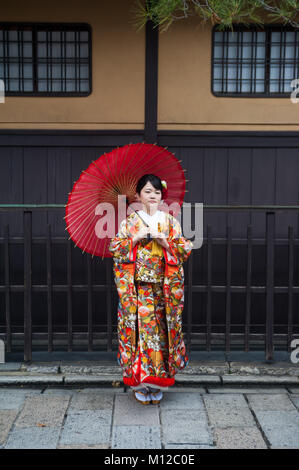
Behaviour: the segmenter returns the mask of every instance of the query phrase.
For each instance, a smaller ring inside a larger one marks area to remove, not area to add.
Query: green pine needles
[[[196,0],[136,0],[132,9],[134,26],[139,30],[143,28],[148,20],[152,21],[156,27],[159,26],[161,32],[166,31],[173,22],[193,16],[197,16],[200,22],[211,22],[212,25],[216,25],[219,31],[229,28],[233,31],[233,23],[240,23],[248,26],[253,23],[257,24],[261,26],[265,23],[277,23],[285,25],[289,25],[295,28],[299,28],[299,2],[296,0],[282,0],[278,1],[260,0],[209,0],[204,1]]]

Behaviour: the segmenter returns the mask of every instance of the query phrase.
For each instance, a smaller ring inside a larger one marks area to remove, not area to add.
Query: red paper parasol
[[[181,206],[184,199],[186,182],[184,172],[178,159],[166,148],[151,144],[143,143],[129,144],[115,149],[92,162],[87,169],[82,172],[79,178],[75,183],[72,190],[69,194],[65,217],[67,228],[71,238],[78,247],[94,256],[112,257],[108,249],[110,241],[110,237],[100,238],[96,235],[95,226],[99,219],[105,215],[95,215],[95,208],[100,203],[112,203],[115,209],[115,227],[118,228],[118,216],[117,212],[118,202],[118,195],[126,195],[129,204],[135,201],[136,185],[140,177],[148,173],[152,173],[167,182],[167,191],[163,193],[163,199],[167,205],[176,202]],[[177,215],[174,210],[173,214]]]

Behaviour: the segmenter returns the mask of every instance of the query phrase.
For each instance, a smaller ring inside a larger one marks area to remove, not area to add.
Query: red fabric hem
[[[136,386],[141,384],[142,383],[148,383],[156,385],[163,387],[166,387],[174,385],[176,379],[172,378],[168,378],[152,377],[150,376],[145,378],[142,382],[138,382],[135,377],[128,378],[130,377],[123,377],[123,381],[125,385],[132,386]]]
[[[136,355],[138,355],[138,363],[137,372],[131,377],[123,377],[123,381],[125,385],[134,386],[140,385],[142,383],[149,383],[157,385],[163,387],[167,387],[175,384],[175,379],[173,378],[164,378],[153,376],[146,376],[141,382],[140,379],[141,366],[141,362],[140,343],[138,346],[138,351],[137,349]]]

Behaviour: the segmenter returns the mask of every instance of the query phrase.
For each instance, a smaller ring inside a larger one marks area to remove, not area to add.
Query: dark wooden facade
[[[158,32],[148,25],[146,33],[145,121],[144,130],[113,131],[35,130],[0,130],[0,204],[66,204],[69,192],[82,171],[95,159],[116,146],[145,141],[168,147],[181,160],[188,179],[186,202],[199,202],[205,205],[299,205],[298,177],[299,169],[299,133],[294,131],[257,132],[235,131],[157,131],[157,86],[158,64],[157,60]],[[209,309],[214,332],[223,334],[227,325],[227,302],[229,298],[231,332],[243,333],[246,308],[244,295],[235,289],[228,298],[227,289],[246,284],[247,225],[252,225],[252,237],[265,241],[266,223],[265,213],[250,211],[233,212],[222,210],[215,212],[204,209],[204,238],[210,225],[212,238],[225,238],[230,226],[232,237],[243,240],[244,244],[233,245],[229,259],[225,243],[213,246],[213,258],[211,266],[207,261],[207,245],[192,253],[192,270],[186,269],[186,285],[188,289],[185,304],[184,321],[188,320],[189,333],[205,333],[207,324],[207,292],[200,287],[191,293],[190,284],[190,270],[192,275],[192,286],[205,285],[209,277],[215,287]],[[106,286],[111,289],[112,282],[107,265],[111,260],[94,260],[91,267],[88,263],[89,255],[72,246],[71,272],[68,255],[68,246],[64,243],[53,244],[51,266],[51,282],[58,286],[51,299],[53,333],[65,332],[70,326],[70,310],[72,332],[87,332],[88,317],[94,335],[114,330],[115,340],[117,296],[115,291],[112,304],[106,296]],[[31,312],[33,333],[48,333],[47,291],[34,285],[47,285],[46,244],[41,242],[32,244],[32,283]],[[23,333],[24,327],[24,289],[17,287],[24,285],[24,244],[13,243],[9,247],[10,312],[11,331]],[[280,211],[275,217],[275,237],[284,240],[275,249],[274,277],[276,286],[286,287],[290,281],[290,259],[288,255],[288,226],[293,226],[295,240],[299,238],[298,212]],[[9,223],[9,237],[24,237],[23,211],[9,212],[1,211],[0,216],[0,258],[0,334],[6,332],[7,291],[7,273],[5,269],[5,226]],[[63,210],[34,211],[32,217],[32,237],[47,237],[47,224],[51,224],[51,237],[66,237]],[[267,301],[265,289],[260,293],[253,293],[250,305],[252,332],[264,333],[266,321]],[[265,287],[267,280],[266,247],[263,241],[252,249],[252,285]],[[290,313],[287,291],[277,289],[274,298],[274,330],[286,334]],[[293,277],[291,287],[299,285],[298,246],[296,241],[291,261]],[[298,332],[298,291],[294,290],[291,311],[294,333]],[[92,283],[103,286],[93,293],[91,307],[87,302],[85,285],[90,274]],[[231,264],[229,280],[227,276],[228,259]],[[69,286],[68,290],[59,289],[59,285]],[[80,286],[73,293],[70,285]],[[113,339],[109,336],[108,351]],[[192,300],[192,309],[188,308]]]

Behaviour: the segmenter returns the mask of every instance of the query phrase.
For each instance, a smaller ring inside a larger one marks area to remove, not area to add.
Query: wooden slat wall
[[[186,202],[201,202],[209,204],[299,204],[298,178],[299,170],[299,134],[295,132],[248,133],[244,132],[163,132],[158,133],[158,144],[168,147],[180,159],[190,181],[187,186]],[[142,132],[68,131],[2,131],[0,133],[0,203],[66,203],[73,183],[92,160],[115,147],[144,140]],[[226,236],[227,225],[231,226],[232,237],[247,238],[247,224],[252,224],[252,237],[264,237],[266,227],[264,213],[245,213],[204,212],[204,236],[207,237],[207,226],[211,225],[211,236]],[[51,236],[67,236],[62,211],[34,213],[32,219],[32,236],[47,236],[47,223],[51,224]],[[231,284],[246,284],[246,246],[238,247],[232,245]],[[67,255],[63,246],[52,247],[52,284],[67,283],[66,273]],[[33,246],[32,274],[34,283],[47,283],[46,246]],[[226,284],[226,252],[223,247],[213,246],[212,267],[212,284]],[[206,246],[194,252],[193,267],[193,284],[208,283]],[[252,260],[252,284],[265,283],[265,246],[253,247]],[[72,252],[72,283],[86,283],[88,274],[86,258],[77,247]],[[0,236],[4,237],[4,225],[9,223],[9,236],[21,236],[23,232],[23,217],[21,213],[5,214],[0,211]],[[293,225],[294,237],[298,238],[298,215],[293,213],[282,213],[276,216],[276,236],[287,238],[289,224]],[[275,250],[275,280],[288,285],[288,265],[287,246]],[[20,246],[14,246],[9,254],[12,267],[10,283],[23,283],[23,252]],[[54,323],[67,323],[67,296],[63,293],[55,293],[52,298]],[[87,323],[88,318],[86,296],[77,292],[73,301],[73,325]],[[47,300],[43,293],[33,295],[33,325],[41,323],[47,325]],[[206,322],[206,294],[192,293],[192,323]],[[226,298],[223,293],[212,293],[211,317],[213,324],[223,323]],[[245,323],[245,297],[231,293],[232,323]],[[107,322],[105,293],[99,292],[93,295],[94,318],[98,323]],[[265,321],[265,297],[252,294],[252,319],[256,324]],[[11,300],[12,323],[21,325],[23,320],[23,295],[17,292]],[[92,279],[101,285],[106,283],[105,263],[92,263]],[[286,308],[284,296],[277,295],[275,320],[285,322]],[[298,283],[298,247],[294,245],[294,284]],[[112,307],[112,324],[116,323],[115,298]],[[4,284],[4,267],[1,261],[0,271],[1,283]],[[187,296],[184,314],[187,320],[188,302]],[[4,325],[3,308],[0,323]],[[188,282],[188,272],[186,272],[186,286]],[[298,301],[294,298],[295,307]]]

